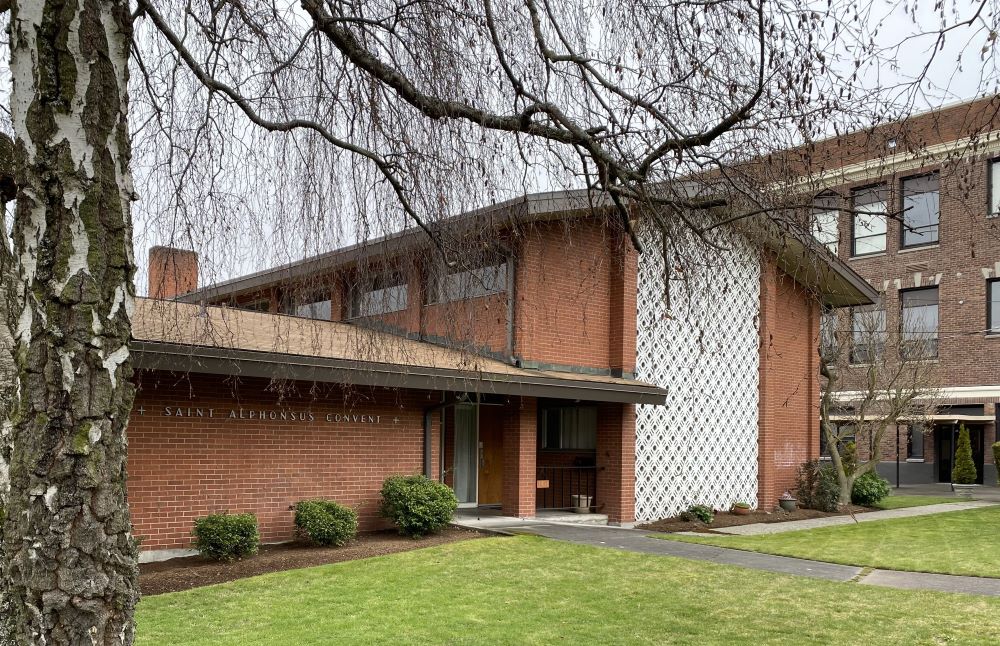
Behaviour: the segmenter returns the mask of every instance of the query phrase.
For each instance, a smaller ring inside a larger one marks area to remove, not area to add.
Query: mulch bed
[[[360,535],[345,547],[317,547],[301,543],[291,543],[261,546],[259,553],[252,557],[229,563],[219,563],[200,556],[196,556],[140,565],[140,588],[143,596],[150,596],[235,580],[267,573],[360,559],[406,551],[454,542],[484,537],[483,533],[451,527],[438,533],[416,540],[400,536],[394,531],[377,532]]]
[[[793,512],[786,512],[780,509],[770,512],[758,510],[752,511],[746,515],[738,515],[727,512],[717,512],[711,525],[706,525],[698,521],[684,521],[677,517],[663,519],[639,526],[642,529],[668,533],[684,532],[715,533],[713,529],[760,523],[774,523],[846,515],[850,513],[861,513],[877,510],[872,508],[852,505],[839,512],[826,512],[810,509],[798,509]]]

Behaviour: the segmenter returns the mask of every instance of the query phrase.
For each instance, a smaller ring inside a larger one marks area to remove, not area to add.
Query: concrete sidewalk
[[[902,589],[954,592],[985,596],[1000,596],[1000,579],[875,570],[867,571],[863,568],[682,542],[649,537],[650,531],[601,526],[558,523],[495,516],[480,522],[461,522],[460,526],[508,534],[530,534],[576,544],[648,554],[675,557],[837,582],[856,581],[863,584]]]
[[[759,523],[730,527],[712,528],[712,532],[744,536],[773,534],[825,527],[847,525],[863,522],[930,515],[993,506],[998,503],[974,500],[970,501],[955,502],[861,513],[853,515],[833,516],[803,520],[774,523]]]

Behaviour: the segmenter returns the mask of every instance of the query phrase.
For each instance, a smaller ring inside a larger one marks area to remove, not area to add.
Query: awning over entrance
[[[234,375],[410,389],[660,405],[665,402],[666,390],[643,382],[612,376],[519,368],[491,358],[341,322],[314,320],[282,315],[138,298],[133,319],[132,355],[137,369]]]

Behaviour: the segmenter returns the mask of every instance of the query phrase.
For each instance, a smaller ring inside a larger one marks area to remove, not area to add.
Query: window
[[[542,409],[540,423],[541,444],[543,449],[586,450],[596,450],[597,420],[597,408],[590,406],[567,406],[565,407],[547,407]]]
[[[912,247],[936,243],[939,238],[940,207],[939,202],[939,177],[937,173],[905,179],[902,182],[903,208],[902,247]]]
[[[366,317],[400,311],[406,309],[408,304],[408,296],[407,283],[401,274],[389,273],[368,278],[355,287],[352,291],[350,314],[350,318]]]
[[[916,359],[938,357],[938,287],[914,289],[901,292],[901,319],[900,323],[901,337],[900,354],[903,359]]]
[[[853,424],[847,423],[833,423],[838,439],[838,443],[841,447],[845,447],[851,443],[855,443],[856,439],[855,432]],[[826,440],[826,436],[821,427],[820,432],[820,457],[829,458],[830,454],[829,447]]]
[[[460,266],[449,272],[441,271],[436,277],[432,276],[428,286],[427,295],[427,303],[442,303],[479,297],[507,291],[508,269],[507,261],[495,260],[471,268]]]
[[[836,358],[837,348],[837,330],[838,324],[837,313],[834,311],[826,311],[821,315],[820,324],[820,351],[821,355],[827,362],[831,362]]]
[[[988,217],[995,217],[1000,216],[1000,159],[989,161],[987,173],[988,177]]]
[[[852,231],[853,235],[853,242],[852,255],[859,256],[885,252],[886,248],[887,216],[887,191],[884,185],[853,191],[853,207],[854,211]]]
[[[326,320],[330,320],[332,312],[331,301],[327,292],[321,291],[292,292],[287,294],[281,304],[280,311],[285,314],[289,314],[299,317]]]
[[[922,460],[924,457],[924,434],[923,427],[919,426],[909,426],[907,433],[907,459]]]
[[[814,238],[836,255],[838,251],[839,235],[839,196],[826,194],[818,197],[814,200],[813,211],[812,230]]]
[[[851,313],[851,345],[850,362],[854,364],[872,363],[883,354],[886,337],[886,325],[884,309],[874,306],[854,308]]]
[[[1000,333],[1000,279],[987,280],[987,333]]]

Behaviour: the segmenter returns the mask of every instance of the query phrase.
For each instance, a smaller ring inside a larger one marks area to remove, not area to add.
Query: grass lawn
[[[932,644],[989,644],[1000,631],[1000,600],[942,593],[899,591],[847,583],[824,582],[691,561],[560,543],[535,537],[520,536],[462,542],[376,558],[271,574],[239,581],[143,599],[138,610],[137,644],[141,646],[188,644],[222,645],[391,644],[856,644],[879,643]]]
[[[758,536],[710,536],[700,537],[672,535],[671,539],[837,563],[889,569],[995,577],[1000,577],[1000,557],[997,534],[1000,523],[1000,506],[931,515],[886,520]]]
[[[874,506],[880,509],[894,509],[948,503],[963,502],[955,497],[918,495],[890,495]]]

